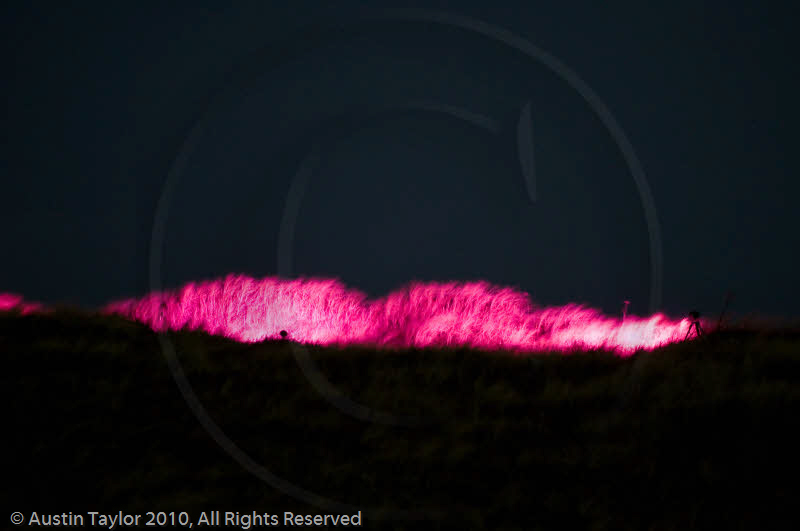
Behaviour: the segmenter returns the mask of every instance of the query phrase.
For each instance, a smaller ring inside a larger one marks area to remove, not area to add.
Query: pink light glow
[[[0,293],[0,311],[18,311],[24,315],[44,310],[41,304],[24,301],[23,297],[20,295],[8,293]]]
[[[639,349],[649,350],[684,339],[690,323],[688,319],[670,319],[660,313],[644,318],[629,315],[623,320],[602,315],[598,310],[574,304],[557,307],[540,307],[533,304],[526,293],[482,282],[413,283],[382,298],[369,300],[366,295],[332,279],[282,279],[271,277],[255,279],[240,275],[230,275],[222,279],[187,284],[180,289],[112,303],[103,308],[103,312],[118,314],[146,324],[155,330],[197,329],[243,342],[256,342],[267,339],[280,339],[280,330],[286,330],[291,341],[323,345],[367,345],[390,348],[464,346],[487,350],[505,349],[519,352],[605,349],[628,355]]]

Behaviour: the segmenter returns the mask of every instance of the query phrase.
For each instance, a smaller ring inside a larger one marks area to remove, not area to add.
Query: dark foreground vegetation
[[[327,401],[304,376],[287,341],[244,345],[198,333],[182,332],[169,335],[190,384],[210,417],[251,460],[280,478],[320,496],[363,509],[363,526],[370,529],[737,529],[794,528],[800,488],[797,462],[800,421],[800,333],[730,331],[624,359],[605,353],[513,355],[459,350],[372,351],[365,349],[308,348],[311,358],[330,383],[355,403],[398,416],[423,416],[433,422],[406,427],[351,417]],[[250,473],[213,440],[187,405],[171,373],[156,333],[122,319],[61,310],[50,315],[0,314],[4,451],[2,499],[8,513],[187,511],[196,520],[200,511],[319,514],[342,512],[301,502]],[[407,519],[412,509],[426,521]]]

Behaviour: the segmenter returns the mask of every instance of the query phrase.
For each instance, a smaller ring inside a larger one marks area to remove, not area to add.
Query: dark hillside
[[[308,348],[325,377],[348,398],[372,409],[400,416],[422,416],[434,422],[413,426],[395,426],[355,419],[336,408],[315,390],[296,362],[288,341],[245,345],[189,331],[169,334],[186,375],[208,414],[235,444],[271,473],[326,498],[364,509],[364,527],[379,529],[759,529],[791,525],[798,493],[798,413],[800,406],[800,335],[795,331],[761,333],[752,331],[726,332],[623,359],[604,352],[518,356],[462,350],[419,350],[383,352],[355,349]],[[5,446],[1,497],[11,513],[187,511],[196,522],[201,511],[325,514],[326,510],[297,501],[248,472],[211,438],[186,404],[170,372],[155,332],[125,320],[63,309],[48,315],[0,314]],[[439,520],[425,524],[396,519],[387,513],[413,509],[436,514]]]

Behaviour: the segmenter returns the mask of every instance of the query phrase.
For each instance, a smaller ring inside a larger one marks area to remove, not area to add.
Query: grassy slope
[[[210,415],[240,448],[273,473],[320,495],[367,509],[432,509],[440,513],[439,529],[623,529],[764,528],[776,520],[789,518],[798,493],[796,470],[800,366],[800,338],[792,334],[722,334],[625,359],[601,353],[515,357],[502,353],[427,350],[380,353],[363,349],[310,349],[311,355],[331,383],[355,401],[392,414],[433,416],[440,420],[426,427],[394,427],[354,419],[340,412],[318,394],[300,371],[288,343],[238,344],[193,332],[170,334],[188,378]],[[321,513],[325,511],[294,500],[245,471],[210,438],[182,400],[153,331],[121,319],[61,311],[47,317],[0,313],[0,351],[4,366],[2,386],[6,447],[2,498],[11,510],[48,512],[185,510],[196,516],[202,510]],[[367,529],[434,529],[438,526],[384,519],[375,511],[364,514]]]

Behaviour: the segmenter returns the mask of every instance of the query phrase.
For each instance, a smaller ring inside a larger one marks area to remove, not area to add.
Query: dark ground
[[[170,335],[190,382],[212,419],[256,462],[278,476],[319,495],[363,509],[363,525],[370,529],[786,529],[796,520],[800,390],[800,333],[730,331],[624,359],[606,353],[518,356],[462,350],[417,350],[386,353],[360,349],[311,348],[311,356],[331,383],[356,402],[397,415],[425,415],[439,419],[429,425],[398,427],[355,419],[338,410],[315,391],[298,366],[288,341],[245,345],[188,331]],[[296,500],[251,474],[217,445],[194,416],[174,382],[155,332],[122,319],[62,310],[50,315],[0,314],[0,352],[4,365],[2,386],[5,434],[2,497],[8,513],[187,511],[195,521],[201,511],[333,513]],[[413,510],[434,514],[428,522],[400,520],[391,510]]]

